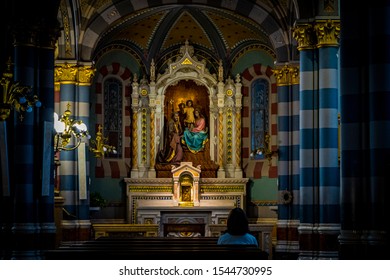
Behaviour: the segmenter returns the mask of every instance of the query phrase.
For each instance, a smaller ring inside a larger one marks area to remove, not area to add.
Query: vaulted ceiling
[[[134,14],[132,14],[113,23],[110,29],[103,33],[99,42],[98,49],[111,44],[120,43],[127,44],[132,47],[143,53],[150,53],[153,57],[162,55],[172,49],[182,44],[187,40],[194,44],[199,48],[220,57],[225,57],[232,53],[236,53],[247,45],[256,45],[261,46],[272,53],[272,45],[265,31],[248,19],[228,11],[207,7],[186,6],[182,7],[178,6],[176,7],[170,7],[154,8]]]
[[[140,65],[149,65],[153,58],[157,64],[174,57],[187,39],[195,48],[197,56],[215,65],[220,60],[227,66],[233,65],[243,55],[249,51],[261,51],[273,60],[281,63],[297,59],[295,43],[291,35],[292,26],[302,13],[315,14],[319,8],[314,3],[321,2],[336,3],[333,1],[287,0],[276,1],[272,0],[225,0],[221,1],[209,0],[172,0],[168,1],[158,0],[151,1],[131,0],[81,0],[75,1],[61,0],[58,18],[63,30],[59,43],[59,58],[66,60],[72,59],[80,61],[96,61],[105,54],[114,50],[124,50],[136,58]],[[336,5],[332,9],[328,9],[330,14],[336,11]],[[324,12],[326,7],[321,7]]]

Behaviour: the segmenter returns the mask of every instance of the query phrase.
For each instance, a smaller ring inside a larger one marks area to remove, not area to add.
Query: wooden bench
[[[184,260],[234,260],[238,259],[253,260],[261,260],[268,259],[268,254],[259,248],[254,246],[232,245],[216,245],[216,238],[136,238],[133,240],[130,238],[125,239],[115,238],[101,238],[77,245],[62,247],[55,250],[49,250],[45,252],[45,259],[50,260],[149,260],[153,259]]]

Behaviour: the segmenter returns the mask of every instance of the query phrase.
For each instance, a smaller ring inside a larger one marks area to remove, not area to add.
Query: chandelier
[[[31,87],[23,86],[18,82],[13,82],[13,74],[11,68],[12,63],[10,58],[8,59],[6,71],[2,74],[2,78],[0,80],[0,84],[3,88],[2,93],[2,97],[0,101],[0,121],[5,121],[9,116],[12,109],[14,109],[20,113],[20,120],[23,120],[23,113],[25,112],[29,113],[32,112],[33,107],[40,107],[41,103],[36,95],[31,94]]]
[[[77,149],[82,141],[83,138],[90,138],[87,127],[81,120],[75,120],[71,118],[70,103],[67,104],[67,109],[60,118],[57,113],[54,113],[54,127],[56,132],[55,137],[54,143],[55,147],[55,151],[63,151],[61,150],[69,151]]]
[[[94,152],[94,157],[99,158],[103,157],[105,153],[112,153],[117,154],[116,148],[105,143],[108,139],[108,138],[103,136],[102,129],[102,127],[99,123],[98,127],[98,131],[96,134],[96,139],[90,141],[90,151]]]

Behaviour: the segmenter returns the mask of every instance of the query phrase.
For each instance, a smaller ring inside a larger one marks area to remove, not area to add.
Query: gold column
[[[237,168],[241,168],[241,112],[240,110],[236,110],[236,166]]]
[[[150,139],[151,143],[150,156],[151,156],[150,161],[150,167],[153,168],[154,168],[155,164],[155,143],[154,138],[155,140],[154,134],[155,126],[154,122],[155,114],[155,108],[151,108],[150,121]]]
[[[133,150],[132,148],[133,153],[132,158],[132,167],[133,169],[137,169],[138,167],[138,143],[138,136],[137,132],[138,128],[138,114],[137,109],[133,108],[132,130],[132,144]]]
[[[223,152],[224,148],[223,141],[223,112],[221,108],[219,111],[219,147],[219,168],[223,168]]]
[[[143,108],[142,110],[141,119],[141,161],[142,163],[146,163],[147,157],[147,109]]]
[[[227,153],[226,162],[229,164],[233,163],[232,162],[233,154],[232,150],[233,144],[233,115],[232,110],[230,107],[227,111],[227,131],[226,135],[227,137],[226,141],[227,147]]]

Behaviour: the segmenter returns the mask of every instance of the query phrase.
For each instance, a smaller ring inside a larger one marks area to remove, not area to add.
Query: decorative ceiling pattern
[[[66,16],[59,14],[58,18],[62,24],[67,17],[71,25],[62,25],[69,36],[64,38],[59,47],[59,57],[63,59],[78,59],[86,61],[94,60],[105,52],[116,48],[123,49],[131,49],[137,60],[146,65],[150,64],[152,59],[167,58],[174,56],[178,48],[187,40],[209,61],[218,61],[222,59],[226,65],[230,65],[233,61],[237,61],[245,50],[264,50],[274,59],[281,62],[289,60],[296,55],[290,51],[291,39],[290,33],[291,25],[299,15],[298,3],[302,1],[306,4],[310,0],[226,0],[222,1],[208,0],[172,0],[168,1],[162,0],[145,1],[135,0],[81,0],[77,1],[61,0]],[[303,5],[309,11],[313,10],[312,6]],[[65,49],[69,45],[71,50]]]
[[[125,26],[122,26],[118,32],[111,32],[110,36],[110,40],[115,41],[128,41],[133,43],[141,49],[148,49],[151,42],[152,42],[153,36],[167,13],[167,11],[161,11],[148,16],[142,17],[135,21],[130,24],[125,24]]]
[[[103,33],[97,47],[98,50],[104,48],[109,44],[127,43],[131,47],[137,48],[139,54],[148,53],[150,57],[162,56],[173,48],[183,45],[186,39],[192,44],[218,57],[225,57],[234,52],[239,53],[240,49],[246,48],[249,45],[262,45],[268,49],[272,49],[272,45],[269,38],[259,25],[247,18],[238,15],[226,10],[200,6],[173,5],[146,9],[130,14],[123,18],[121,18],[111,24],[110,28]]]
[[[202,25],[187,11],[183,11],[182,13],[177,16],[177,20],[172,25],[169,30],[162,46],[162,49],[167,49],[175,45],[179,45],[188,40],[211,50],[214,50],[214,47]]]

